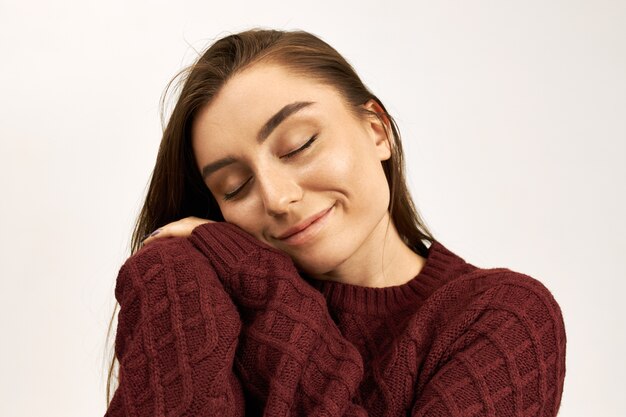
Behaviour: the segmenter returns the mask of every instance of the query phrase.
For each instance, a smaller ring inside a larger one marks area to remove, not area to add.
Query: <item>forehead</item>
[[[227,81],[213,100],[206,106],[200,110],[193,123],[194,142],[200,138],[209,140],[216,135],[222,138],[228,136],[255,138],[261,126],[280,109],[288,104],[299,101],[316,102],[315,108],[323,108],[324,112],[338,112],[344,105],[343,100],[334,88],[308,77],[304,77],[275,64],[257,64],[243,71]]]

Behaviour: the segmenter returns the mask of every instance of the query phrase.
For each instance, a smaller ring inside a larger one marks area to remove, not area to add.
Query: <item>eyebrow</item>
[[[257,142],[261,143],[284,121],[290,116],[304,108],[314,104],[314,102],[302,101],[294,102],[286,105],[270,118],[259,131],[257,135]],[[222,168],[236,162],[236,159],[232,157],[227,157],[208,164],[203,167],[201,171],[203,179],[205,179],[210,175]]]

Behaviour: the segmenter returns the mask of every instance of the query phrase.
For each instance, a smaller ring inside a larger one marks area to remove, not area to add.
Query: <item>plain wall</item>
[[[410,185],[419,210],[439,241],[468,261],[482,267],[504,266],[536,277],[550,289],[563,310],[567,334],[567,372],[560,416],[624,416],[626,407],[622,398],[626,383],[624,298],[626,139],[626,1],[376,1],[254,2],[164,1],[34,1],[0,0],[0,387],[2,416],[98,416],[105,412],[106,330],[114,305],[113,292],[118,269],[129,254],[129,238],[160,142],[159,98],[167,82],[215,38],[254,26],[308,30],[320,36],[345,55],[397,120],[403,136]]]

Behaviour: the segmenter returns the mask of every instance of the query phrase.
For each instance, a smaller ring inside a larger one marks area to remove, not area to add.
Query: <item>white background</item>
[[[626,388],[624,299],[626,139],[626,1],[362,1],[258,2],[164,1],[36,1],[0,0],[0,404],[0,416],[98,416],[105,412],[106,329],[114,304],[113,290],[118,269],[129,253],[129,239],[160,141],[159,98],[168,80],[215,38],[254,26],[308,30],[324,38],[348,59],[397,120],[404,138],[410,184],[418,207],[438,240],[468,261],[482,267],[504,266],[536,277],[550,289],[562,308],[567,330],[567,372],[560,416],[626,416],[623,394]]]

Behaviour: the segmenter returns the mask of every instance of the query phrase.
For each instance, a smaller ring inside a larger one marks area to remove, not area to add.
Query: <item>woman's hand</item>
[[[155,230],[150,234],[146,236],[142,243],[144,245],[162,237],[185,237],[190,236],[194,228],[203,224],[213,222],[212,220],[205,219],[191,216],[168,224]]]

